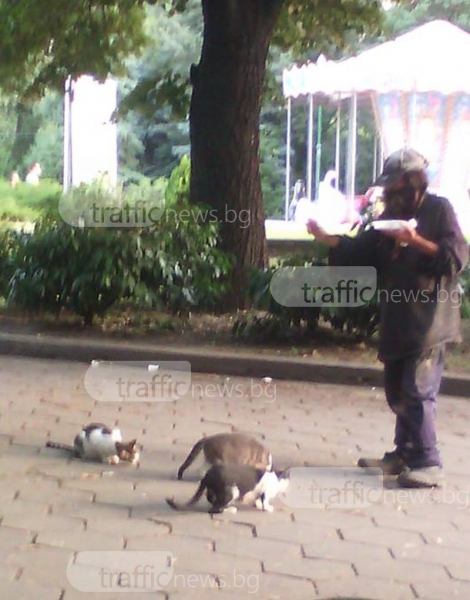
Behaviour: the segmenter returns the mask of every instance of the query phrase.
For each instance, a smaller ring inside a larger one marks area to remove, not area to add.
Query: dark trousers
[[[436,407],[436,397],[439,390],[442,377],[445,346],[444,343],[421,355],[403,358],[384,362],[384,378],[386,398],[391,410],[396,414],[395,443],[397,451],[410,468],[418,468],[430,466],[441,466],[441,461],[438,449],[435,423]]]

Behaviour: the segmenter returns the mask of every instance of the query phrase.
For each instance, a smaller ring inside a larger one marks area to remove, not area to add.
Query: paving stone
[[[354,598],[361,600],[369,599],[382,600],[415,600],[416,597],[411,587],[407,584],[385,580],[374,579],[362,577],[348,577],[348,578],[324,580],[317,582],[317,587],[321,598],[327,598],[331,600],[340,600],[340,598],[347,600]],[[448,597],[442,596],[440,600]]]
[[[41,585],[48,585],[64,587],[68,586],[67,571],[67,564],[72,559],[74,554],[72,550],[36,544],[30,544],[10,554],[6,560],[6,565],[18,566],[22,568],[22,573],[19,581],[33,581]],[[36,598],[33,594],[31,597]]]
[[[24,515],[33,516],[31,515],[40,516],[48,515],[49,509],[48,505],[41,502],[31,502],[18,499],[0,503],[0,516],[4,524],[9,524],[5,521],[12,517],[21,517]]]
[[[39,533],[36,542],[38,544],[71,549],[76,551],[95,550],[121,550],[124,546],[124,538],[119,532],[113,533],[96,533],[88,531],[73,532],[65,531],[44,531]]]
[[[51,506],[74,502],[81,503],[87,503],[92,502],[95,495],[94,492],[87,490],[79,490],[71,488],[64,488],[56,487],[53,491],[49,491],[45,497],[46,502]],[[32,502],[38,499],[38,493],[35,487],[23,487],[18,494],[18,499]]]
[[[65,592],[61,600],[137,600],[166,600],[167,597],[164,591],[158,591],[145,593],[144,597],[141,592],[131,592],[127,591],[124,595],[122,592],[88,592],[86,594],[77,590],[68,588]]]
[[[443,583],[429,582],[418,582],[413,585],[419,599],[422,600],[446,600],[454,598],[465,599],[470,598],[470,582],[466,581],[457,581],[449,579],[449,581]]]
[[[452,555],[448,557],[447,550],[442,560],[452,578],[464,581],[470,582],[470,572],[468,566],[468,557],[466,562],[464,559],[459,559],[459,557],[454,555],[454,551],[452,551]],[[468,556],[468,550],[467,552],[467,558]]]
[[[95,520],[124,519],[128,519],[130,515],[130,508],[126,506],[117,504],[106,504],[96,503],[89,501],[62,501],[59,499],[51,505],[51,511],[53,515],[58,515],[74,517],[87,521],[91,519]],[[79,491],[73,490],[70,491]]]
[[[456,513],[452,519],[452,523],[459,531],[466,532],[470,532],[470,511],[456,511]]]
[[[413,516],[406,515],[402,512],[396,512],[393,514],[387,514],[383,513],[374,515],[374,520],[378,527],[383,528],[394,528],[398,530],[402,530],[415,532],[424,534],[438,530],[442,528],[442,521],[429,519]]]
[[[264,571],[267,573],[293,576],[311,580],[315,582],[323,579],[349,577],[354,571],[349,563],[336,560],[302,558],[302,559],[295,562],[291,560],[281,561],[264,561]]]
[[[421,545],[419,546],[402,548],[394,550],[394,556],[398,559],[403,560],[424,562],[429,564],[444,565],[449,568],[458,569],[463,565],[468,567],[468,549],[464,550],[452,548],[447,548],[443,549],[440,545]],[[470,579],[470,570],[468,576]]]
[[[169,527],[163,524],[141,519],[128,518],[126,519],[110,516],[109,518],[100,518],[92,517],[86,520],[86,530],[91,532],[112,533],[118,532],[126,538],[152,537],[166,535],[169,531]]]
[[[262,523],[256,526],[256,537],[260,539],[264,539],[268,540],[273,539],[296,542],[300,544],[307,544],[320,542],[324,540],[329,540],[334,541],[340,539],[337,529],[333,526],[329,524],[323,525],[321,522],[317,524],[311,524],[292,522],[280,522],[276,523]]]
[[[143,504],[147,506],[151,500],[147,494],[138,491],[134,489],[118,490],[114,491],[110,490],[101,491],[97,485],[97,487],[95,502],[105,504],[116,504],[125,506],[136,509],[138,507]]]
[[[185,593],[190,598],[229,598],[233,599],[238,598],[260,597],[264,600],[282,600],[287,597],[296,600],[316,597],[315,588],[311,581],[294,577],[264,573],[238,573],[235,567],[232,573],[218,577],[203,575],[184,570],[180,571],[175,570],[173,579],[164,589],[171,599],[178,598],[183,598]]]
[[[3,597],[16,600],[62,600],[62,589],[58,586],[52,587],[44,586],[32,581],[6,581],[2,579],[0,583]]]
[[[80,531],[84,530],[84,520],[75,517],[55,515],[14,514],[5,516],[2,521],[2,525],[17,528],[24,528],[33,531],[55,530]]]
[[[170,523],[172,533],[179,535],[184,535],[189,537],[202,538],[213,541],[220,540],[230,540],[234,538],[240,538],[253,539],[255,530],[253,526],[235,522],[213,519],[207,514],[182,514],[171,519]]]
[[[424,534],[425,542],[431,546],[436,546],[440,548],[442,553],[448,548],[456,548],[462,550],[468,550],[470,547],[470,532],[461,532],[449,527],[448,529],[435,531],[429,534]]]
[[[344,525],[359,527],[360,526],[367,526],[371,524],[372,513],[359,510],[350,510],[336,509],[326,510],[322,508],[312,508],[308,509],[294,509],[292,512],[295,522],[315,525],[320,524],[323,526],[333,526],[339,529]]]
[[[245,538],[233,539],[219,540],[215,545],[216,552],[228,555],[233,555],[239,557],[252,557],[262,561],[275,561],[289,558],[293,559],[298,558],[301,554],[300,544],[276,540],[266,540],[258,538],[245,539]]]
[[[322,539],[312,543],[303,545],[304,555],[309,558],[320,558],[334,560],[343,560],[354,564],[356,556],[362,561],[370,560],[372,562],[380,560],[387,560],[391,557],[387,549],[380,547],[345,541],[338,538],[337,540],[327,539]]]
[[[27,500],[29,493],[33,495],[32,501],[36,500],[39,498],[49,498],[55,491],[59,489],[59,482],[54,479],[47,479],[40,475],[28,474],[24,475],[16,473],[8,477],[7,483],[8,487],[12,490],[21,498]]]
[[[360,577],[374,578],[389,581],[396,581],[410,584],[430,580],[438,582],[444,582],[448,580],[448,575],[443,566],[415,561],[394,559],[391,557],[387,559],[372,562],[366,558],[363,559],[360,554],[353,558],[355,569]]]
[[[234,514],[228,513],[224,513],[214,516],[215,520],[230,521],[236,523],[240,523],[256,527],[264,523],[268,523],[272,524],[279,523],[292,523],[292,518],[291,513],[286,510],[276,498],[272,503],[274,510],[273,514],[258,510],[254,507],[248,506],[238,506],[238,512]]]
[[[0,590],[3,583],[11,582],[19,577],[21,573],[21,568],[13,565],[9,565],[2,563],[0,565]],[[0,555],[4,549],[0,547]]]
[[[341,527],[340,532],[341,536],[346,540],[366,544],[373,547],[380,546],[397,549],[409,547],[422,546],[424,542],[423,538],[419,533],[405,530],[396,530],[384,527],[380,528],[371,523],[367,526],[357,527],[353,525],[349,526],[346,524]]]
[[[8,527],[2,524],[0,527],[0,550],[7,551],[17,548],[23,545],[27,545],[33,542],[34,533],[24,528],[16,528]]]
[[[128,539],[126,549],[131,550],[156,550],[169,552],[173,554],[175,567],[186,569],[197,573],[228,574],[236,567],[237,572],[261,572],[261,564],[259,560],[243,557],[237,557],[235,564],[234,558],[214,551],[214,544],[208,540],[192,538],[183,535],[179,536],[173,534],[156,538],[145,537]]]

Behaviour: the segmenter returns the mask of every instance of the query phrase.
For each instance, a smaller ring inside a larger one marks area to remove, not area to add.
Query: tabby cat
[[[222,433],[200,439],[193,447],[187,457],[178,470],[177,476],[178,480],[182,479],[184,472],[196,459],[202,451],[204,454],[205,462],[210,466],[223,463],[230,463],[246,465],[250,465],[258,469],[272,471],[272,455],[259,441],[245,434],[239,433]]]

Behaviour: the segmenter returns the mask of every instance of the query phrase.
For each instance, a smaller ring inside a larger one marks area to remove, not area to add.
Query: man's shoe
[[[399,475],[407,467],[401,456],[395,451],[390,452],[386,452],[382,458],[360,458],[358,461],[358,466],[367,469],[376,469],[380,468],[383,472],[384,475]]]
[[[397,483],[402,487],[407,488],[428,488],[441,487],[444,482],[444,473],[442,467],[436,466],[412,469],[407,467],[400,473],[397,479]]]

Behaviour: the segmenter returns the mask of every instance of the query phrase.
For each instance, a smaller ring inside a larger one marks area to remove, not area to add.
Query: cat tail
[[[194,495],[189,501],[183,504],[179,504],[175,502],[173,498],[166,498],[166,501],[169,506],[176,510],[183,510],[195,504],[199,501],[203,494],[206,488],[206,484],[204,480],[200,482],[199,486]]]
[[[184,472],[195,460],[202,450],[206,441],[205,439],[201,439],[195,444],[190,452],[178,470],[177,477],[178,481],[182,479]]]
[[[73,446],[65,444],[53,442],[51,441],[47,441],[45,445],[46,447],[56,449],[64,450],[72,453],[75,454],[75,449]]]

